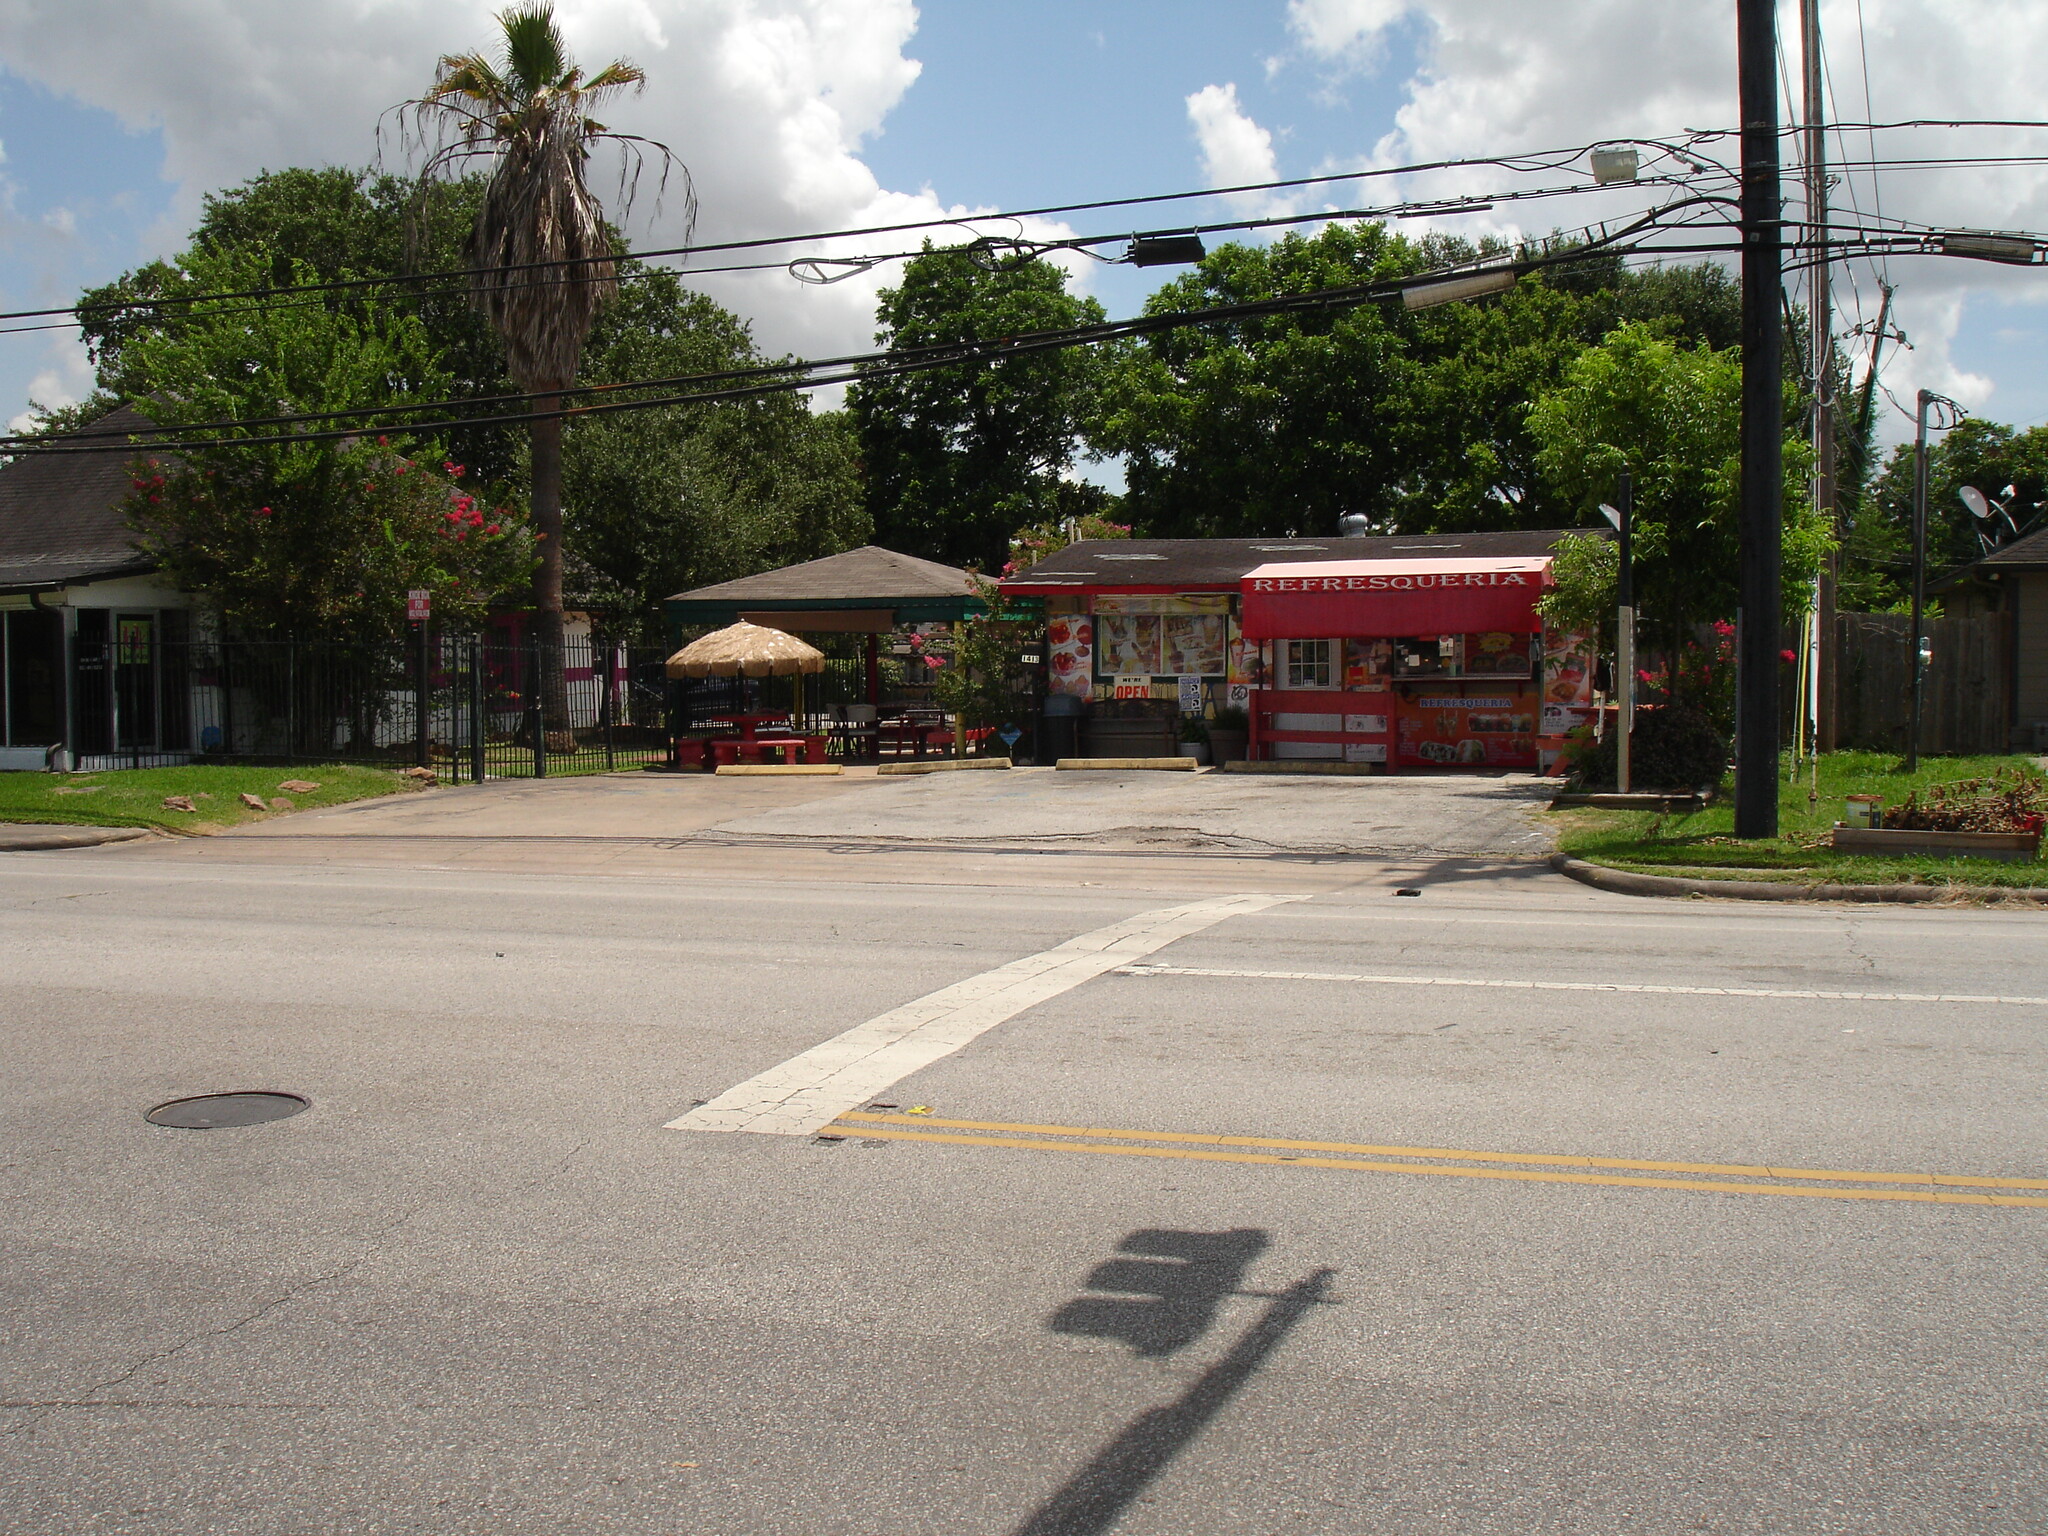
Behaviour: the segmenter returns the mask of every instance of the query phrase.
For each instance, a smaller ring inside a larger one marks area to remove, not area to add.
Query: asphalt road
[[[2042,1392],[2048,1149],[2042,1117],[2048,984],[2040,913],[1646,902],[1599,894],[1517,864],[1424,860],[741,847],[571,874],[526,847],[489,866],[267,838],[0,856],[0,1196],[0,1533],[771,1533],[775,1536],[1625,1532],[2034,1533],[2048,1523]],[[764,1077],[855,1109],[817,1135],[665,1128],[746,1099]],[[182,1094],[289,1089],[313,1107],[272,1125],[198,1131],[150,1126],[143,1111]],[[917,1063],[885,1090],[860,1079],[893,1061]]]

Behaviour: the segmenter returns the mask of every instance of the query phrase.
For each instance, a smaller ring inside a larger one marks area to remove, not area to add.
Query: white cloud
[[[46,345],[47,365],[38,371],[28,385],[28,397],[34,405],[59,408],[76,404],[90,392],[94,383],[94,373],[84,346],[73,336],[57,332]],[[9,420],[8,429],[14,432],[26,431],[34,422],[30,411],[23,411]]]
[[[110,111],[131,128],[160,128],[178,201],[159,234],[166,249],[180,244],[204,193],[272,167],[369,162],[380,113],[429,84],[439,54],[489,45],[502,0],[325,0],[319,5],[268,0],[71,0],[60,8],[25,0],[0,0],[0,51],[11,71]],[[691,169],[702,206],[695,239],[703,243],[966,214],[930,193],[882,189],[859,155],[920,69],[905,51],[917,23],[913,0],[561,0],[558,11],[575,53],[592,66],[626,55],[648,72],[647,90],[604,114],[613,127],[668,143]],[[864,279],[809,289],[779,273],[704,277],[700,286],[751,320],[759,340],[773,351],[840,352],[863,345],[872,333],[874,290],[890,279],[887,268]],[[644,195],[628,233],[639,248],[681,244],[681,198],[670,195],[660,210]],[[915,235],[860,242],[870,250],[915,248]],[[386,158],[398,148],[386,121]]]
[[[1288,26],[1311,52],[1327,60],[1339,60],[1355,66],[1371,67],[1382,58],[1385,33],[1411,8],[1406,0],[1289,0]]]
[[[1185,98],[1186,111],[1200,150],[1203,174],[1212,188],[1268,182],[1278,179],[1272,134],[1249,116],[1239,103],[1235,84],[1209,85]],[[1293,201],[1276,193],[1240,193],[1236,199],[1249,209],[1262,213],[1283,214],[1292,211]]]
[[[1607,137],[1671,135],[1686,127],[1734,126],[1736,118],[1733,14],[1730,7],[1585,0],[1564,7],[1514,0],[1290,0],[1289,23],[1301,52],[1320,66],[1341,71],[1369,68],[1385,58],[1390,30],[1407,21],[1422,38],[1420,62],[1404,83],[1394,130],[1375,149],[1371,162],[1389,164],[1587,144]],[[2048,72],[2048,8],[2025,0],[1822,0],[1822,26],[1838,120],[2025,116],[1985,83],[2026,81]],[[1959,371],[1949,354],[1971,294],[2048,301],[2040,274],[1929,258],[1894,260],[1895,316],[1915,345],[1892,353],[1885,380],[1903,398],[1924,385],[1997,414],[1992,381]],[[1928,172],[1889,171],[1875,188],[1867,171],[1852,171],[1835,202],[1873,214],[1881,191],[1883,212],[1938,225],[2048,229],[2048,167],[2008,166]],[[1879,148],[1889,154],[2048,152],[2048,134],[2020,130],[1918,131],[1879,135]],[[1497,212],[1498,228],[1515,233],[1514,217],[1538,231],[1613,214],[1619,204],[1588,199]],[[1469,172],[1431,184],[1438,190],[1477,191],[1512,184],[1506,172]],[[1875,279],[1867,262],[1852,269],[1865,321],[1875,317]],[[1796,27],[1789,4],[1781,25],[1797,76]],[[1847,323],[1855,318],[1856,292],[1838,278]],[[1868,158],[1868,139],[1849,135],[1847,155]],[[1866,41],[1871,87],[1868,108],[1862,90]]]
[[[47,210],[42,216],[43,224],[61,236],[70,237],[76,234],[77,223],[75,213],[68,207],[58,206]]]

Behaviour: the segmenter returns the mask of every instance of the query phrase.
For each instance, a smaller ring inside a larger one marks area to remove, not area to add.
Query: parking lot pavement
[[[1017,769],[884,778],[860,769],[840,777],[796,778],[631,774],[543,781],[520,780],[442,789],[398,802],[368,802],[330,812],[282,818],[232,834],[230,839],[390,838],[489,839],[749,839],[902,841],[1146,849],[1194,849],[1527,858],[1548,852],[1548,837],[1527,814],[1547,798],[1551,786],[1531,776],[1446,775],[1352,778]]]

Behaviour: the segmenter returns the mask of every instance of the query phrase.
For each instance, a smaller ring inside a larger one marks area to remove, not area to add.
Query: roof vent
[[[1364,513],[1350,512],[1342,515],[1337,523],[1340,536],[1347,538],[1356,538],[1368,536],[1370,529],[1370,520]]]

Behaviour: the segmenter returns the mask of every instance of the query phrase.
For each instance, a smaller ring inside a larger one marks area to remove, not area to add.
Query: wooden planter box
[[[1161,718],[1090,718],[1083,723],[1081,730],[1081,755],[1090,758],[1178,757],[1178,729],[1172,722]]]
[[[1884,856],[1923,856],[1939,858],[1983,858],[2006,862],[2030,861],[2037,857],[2041,838],[2039,833],[1985,833],[1912,830],[1870,829],[1838,826],[1833,829],[1832,846],[1837,852]]]

